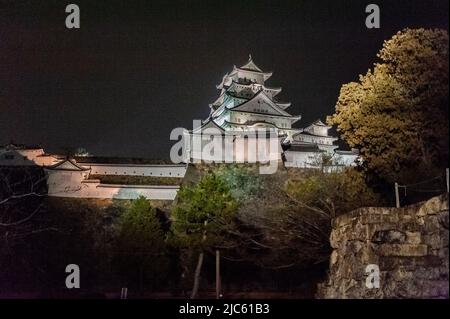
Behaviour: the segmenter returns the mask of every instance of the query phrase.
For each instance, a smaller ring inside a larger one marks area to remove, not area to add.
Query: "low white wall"
[[[118,175],[141,176],[171,177],[184,177],[187,168],[185,164],[179,165],[150,165],[128,164],[110,164],[88,163],[78,163],[78,164],[91,169],[90,174],[99,175]]]
[[[286,160],[285,163],[286,168],[287,167],[310,168],[316,167],[314,164],[319,160],[320,156],[320,154],[316,152],[304,152],[288,151],[284,152]]]
[[[174,200],[180,186],[141,185],[125,185],[101,184],[99,180],[85,180],[87,173],[83,172],[57,171],[47,170],[48,178],[47,177],[48,191],[48,196],[59,197],[90,198],[134,199],[144,195],[147,199],[162,200]]]
[[[281,159],[281,145],[278,139],[272,146],[269,139],[259,139],[251,137],[245,138],[241,136],[237,136],[229,147],[229,149],[227,149],[223,140],[219,140],[223,137],[217,137],[216,143],[217,141],[216,147],[212,147],[213,143],[206,137],[203,139],[196,137],[194,139],[198,138],[199,144],[198,149],[193,147],[196,141],[193,140],[189,148],[190,158],[192,162],[203,160],[204,161],[213,161],[219,163],[223,163],[227,161],[231,162],[244,163],[244,162],[255,163],[259,162],[266,163],[270,161],[277,161]],[[230,134],[229,139],[233,138]],[[214,154],[210,154],[212,150]]]
[[[314,152],[304,152],[292,151],[286,150],[285,155],[286,161],[284,166],[288,167],[311,168],[321,166],[315,164],[320,164],[321,157],[320,153]],[[326,168],[330,171],[338,171],[342,170],[346,167],[351,166],[355,166],[359,155],[352,153],[335,153],[332,158],[334,164]]]
[[[334,157],[334,159],[338,164],[346,166],[355,166],[356,164],[356,162],[359,156],[358,154],[348,154],[336,153]]]
[[[179,189],[179,186],[167,186],[133,185],[117,185],[99,184],[96,188],[96,195],[103,199],[105,195],[113,195],[109,198],[120,199],[134,199],[140,196],[144,196],[148,199],[161,200],[174,200]]]

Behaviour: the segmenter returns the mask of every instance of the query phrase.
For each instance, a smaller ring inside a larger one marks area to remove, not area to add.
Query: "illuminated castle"
[[[203,121],[201,126],[196,128],[189,132],[189,141],[187,145],[189,152],[186,161],[192,161],[205,158],[205,153],[200,151],[210,142],[208,138],[203,138],[201,142],[201,148],[196,151],[192,141],[195,136],[202,135],[208,137],[212,135],[232,135],[235,143],[243,138],[247,144],[255,129],[263,129],[275,133],[279,140],[279,159],[284,158],[286,166],[301,167],[312,167],[323,154],[327,154],[331,157],[340,157],[341,165],[353,163],[357,155],[353,152],[335,151],[339,147],[333,144],[339,138],[328,135],[329,126],[318,120],[304,128],[294,128],[293,124],[301,119],[301,115],[292,115],[286,110],[291,106],[291,102],[283,102],[278,99],[278,95],[281,91],[282,87],[273,87],[266,85],[266,81],[272,76],[272,72],[265,72],[255,64],[250,55],[248,62],[239,67],[234,66],[231,72],[224,75],[221,83],[216,86],[219,91],[219,97],[209,105],[210,113],[207,119]],[[232,158],[238,161],[246,162],[251,151],[246,144],[244,154],[233,154]],[[227,150],[223,149],[218,157],[207,158],[213,161],[222,161]],[[235,146],[233,152],[238,153]]]

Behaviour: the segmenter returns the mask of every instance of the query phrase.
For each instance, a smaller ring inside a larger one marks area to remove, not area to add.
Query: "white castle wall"
[[[285,165],[287,167],[308,168],[312,168],[317,166],[314,164],[316,164],[320,158],[320,153],[316,152],[312,152],[304,151],[300,152],[292,151],[287,151],[283,154],[285,154],[285,160],[286,158]]]
[[[184,177],[187,168],[185,164],[179,165],[162,165],[128,164],[110,164],[88,163],[80,163],[78,164],[91,169],[91,174],[98,175],[119,175],[142,176],[170,177]]]
[[[89,172],[52,170],[47,170],[48,177],[47,180],[49,196],[60,197],[89,198],[101,198],[124,199],[134,199],[144,195],[147,199],[162,200],[173,200],[176,196],[179,186],[142,185],[123,185],[101,184],[99,180],[85,180]]]
[[[190,154],[190,161],[200,161],[200,160],[220,163],[227,162],[233,162],[242,163],[246,162],[253,163],[259,162],[266,163],[270,161],[277,161],[281,159],[281,145],[279,139],[275,142],[271,143],[270,139],[238,136],[233,137],[232,135],[228,136],[232,142],[228,149],[225,143],[224,137],[220,136],[214,136],[215,147],[212,147],[212,139],[208,139],[210,137],[204,134],[203,138],[199,135],[193,135],[191,143],[189,144],[188,154]],[[198,142],[200,147],[193,147]]]
[[[309,168],[313,168],[318,166],[320,162],[322,154],[317,152],[300,151],[302,152],[295,151],[291,151],[287,150],[284,154],[286,159],[285,166],[288,167]],[[355,166],[358,158],[358,154],[353,153],[349,152],[342,152],[338,153],[334,153],[332,159],[334,164],[327,168],[327,172],[337,171],[341,170],[345,167],[351,166]],[[328,151],[332,153],[332,148]]]
[[[307,143],[318,144],[329,145],[333,146],[333,138],[328,137],[324,136],[315,136],[303,134],[299,134],[295,136],[294,139],[296,141]]]
[[[338,152],[340,151],[336,152],[334,156],[334,160],[341,165],[346,166],[356,166],[359,155],[354,153],[346,152]]]

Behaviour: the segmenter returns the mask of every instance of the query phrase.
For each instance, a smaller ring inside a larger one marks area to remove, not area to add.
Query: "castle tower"
[[[256,157],[258,162],[281,160],[283,152],[286,166],[303,167],[313,167],[317,161],[325,153],[334,157],[337,146],[333,144],[338,138],[329,135],[330,126],[318,120],[304,128],[294,128],[293,124],[301,119],[301,115],[291,115],[287,110],[292,104],[288,102],[281,102],[278,98],[281,88],[266,85],[266,81],[272,76],[272,72],[265,72],[255,64],[250,55],[248,62],[239,67],[234,66],[231,72],[224,75],[220,84],[216,86],[218,90],[218,97],[209,105],[210,111],[208,118],[192,130],[185,133],[185,162],[199,159],[220,162],[228,162],[231,154],[232,162],[249,162]],[[213,148],[215,155],[210,158],[206,158],[204,149]],[[226,138],[232,137],[233,143],[231,147],[226,148]],[[218,143],[210,143],[216,135]],[[261,138],[260,131],[266,132]],[[261,156],[263,152],[269,150],[270,154],[266,153]],[[258,143],[254,148],[255,139]],[[215,152],[220,148],[219,155]]]
[[[265,82],[272,76],[272,72],[264,72],[254,63],[250,55],[248,62],[240,67],[234,66],[232,71],[224,76],[221,83],[216,86],[219,91],[219,96],[210,106],[211,110],[209,118],[204,123],[212,121],[226,131],[230,130],[239,132],[248,130],[250,128],[265,128],[275,130],[280,137],[290,139],[299,129],[292,129],[292,124],[300,120],[301,115],[293,116],[285,110],[292,104],[279,101],[277,95],[283,90],[279,87],[274,87],[266,86]]]

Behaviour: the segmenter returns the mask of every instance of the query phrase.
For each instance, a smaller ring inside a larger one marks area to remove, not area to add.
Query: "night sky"
[[[243,65],[251,53],[256,64],[266,71],[275,72],[267,85],[284,87],[279,99],[293,102],[288,111],[292,114],[302,114],[303,119],[295,125],[301,127],[315,119],[332,113],[341,85],[355,80],[373,64],[383,41],[405,27],[439,27],[448,29],[448,0],[394,1],[258,1],[152,1],[40,1],[0,0],[0,144],[10,143],[39,144],[52,153],[68,147],[83,147],[95,155],[158,158],[167,158],[173,141],[169,140],[170,131],[176,127],[192,128],[192,119],[205,119],[209,113],[209,105],[217,96],[216,85],[234,65]],[[366,29],[365,24],[365,6],[374,2],[381,7],[381,29]],[[81,11],[81,29],[66,29],[64,22],[66,17],[65,8],[68,3],[77,3]]]

